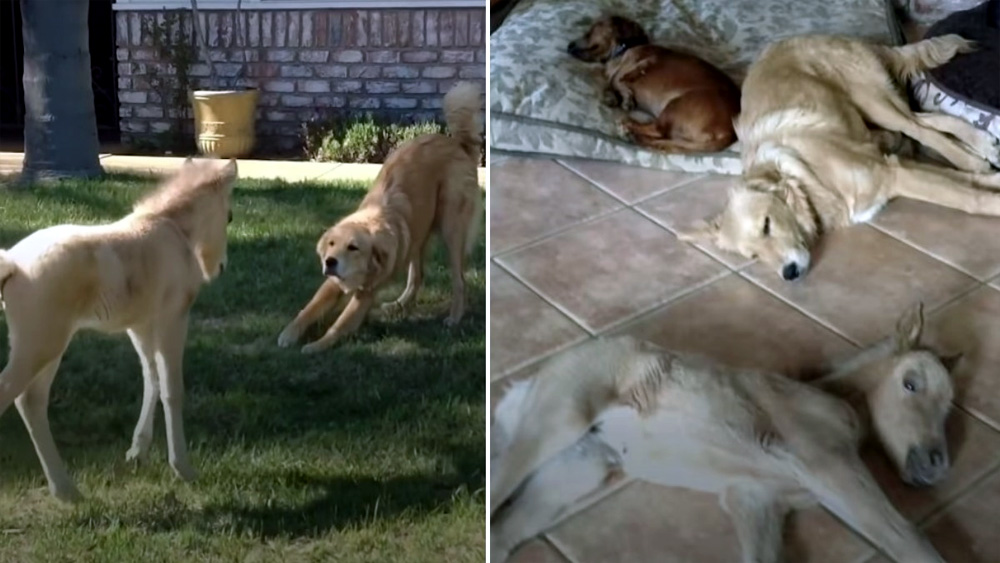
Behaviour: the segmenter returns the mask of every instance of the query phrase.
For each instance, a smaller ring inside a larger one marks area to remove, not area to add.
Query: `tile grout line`
[[[700,282],[688,286],[669,295],[646,308],[621,318],[597,331],[594,336],[602,336],[622,328],[674,304],[683,299],[701,291],[735,273],[735,272],[724,270]]]
[[[594,337],[588,334],[584,334],[541,354],[523,361],[511,367],[506,369],[497,375],[496,379],[492,379],[491,384],[499,381],[503,379],[511,377],[524,370],[535,367],[561,353],[594,338]]]
[[[710,174],[702,173],[691,173],[679,171],[681,173],[694,174],[695,177],[681,181],[671,186],[657,190],[652,194],[648,194],[631,203],[612,192],[607,187],[586,175],[561,159],[552,159],[558,164],[575,175],[583,179],[628,207],[633,207],[648,200],[686,186],[691,183],[708,177]]]
[[[995,432],[1000,433],[1000,423],[993,421],[990,417],[976,409],[963,405],[957,402],[951,403],[957,408],[979,422],[980,422]]]
[[[544,535],[545,539],[550,543],[565,560],[571,563],[578,563],[577,559],[571,556],[569,551],[564,543],[547,532]]]
[[[569,554],[562,549],[557,541],[546,531],[541,534],[537,537],[542,543],[546,545],[552,550],[564,561],[568,563],[578,563]]]
[[[510,275],[520,282],[535,294],[547,304],[555,308],[561,313],[591,336],[596,336],[596,333],[588,327],[587,323],[577,317],[572,313],[546,296],[543,292],[514,271],[508,266],[497,260],[493,260],[500,266]]]
[[[491,258],[498,258],[510,254],[516,253],[541,244],[576,227],[586,225],[607,217],[613,214],[627,209],[627,206],[618,205],[613,209],[601,212],[597,214],[542,234],[535,238],[495,253]]]
[[[968,497],[980,485],[999,474],[1000,474],[1000,457],[993,464],[986,469],[963,488],[956,492],[939,506],[932,510],[916,524],[922,531],[926,531],[930,527],[937,523],[947,512],[951,508],[961,501]]]
[[[721,264],[732,272],[736,272],[755,262],[753,259],[737,267],[731,265],[727,262],[716,256],[700,245],[692,242],[681,241],[677,231],[647,212],[636,207],[632,207],[633,210],[662,228],[675,237],[680,244],[685,244],[699,251],[713,260]]]
[[[860,343],[829,323],[823,320],[772,289],[763,284],[758,282],[747,274],[742,269],[736,273],[741,277],[757,287],[763,290],[808,318],[848,341],[851,344],[857,348],[865,348]]]
[[[929,250],[903,238],[893,233],[880,225],[873,223],[865,223],[876,231],[921,253],[976,280],[977,282],[987,283],[997,275],[995,274],[990,274],[982,278],[961,266]]]

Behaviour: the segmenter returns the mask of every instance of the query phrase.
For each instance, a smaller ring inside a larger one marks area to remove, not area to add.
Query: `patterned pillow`
[[[991,0],[971,9],[951,14],[931,27],[925,36],[932,37],[955,33],[977,42],[979,48],[973,53],[958,57],[946,64],[916,79],[912,85],[913,96],[921,110],[941,112],[956,116],[992,133],[996,137],[1000,138],[1000,85],[997,81],[1000,76],[1000,0]]]
[[[719,153],[692,155],[669,155],[637,147],[624,139],[619,124],[622,110],[609,108],[600,103],[603,81],[600,67],[573,59],[565,52],[569,42],[583,33],[591,21],[604,14],[619,14],[639,21],[657,44],[688,50],[723,69],[738,82],[763,47],[777,39],[808,33],[846,34],[888,44],[902,44],[902,33],[892,11],[890,0],[772,0],[521,0],[490,40],[490,144],[498,150],[613,161],[640,166],[696,172],[740,173],[740,163],[737,145]]]

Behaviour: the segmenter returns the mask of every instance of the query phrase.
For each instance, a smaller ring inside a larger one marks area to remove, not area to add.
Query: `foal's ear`
[[[923,303],[919,302],[901,316],[896,325],[895,344],[895,348],[897,352],[904,352],[913,349],[919,342],[923,327]]]

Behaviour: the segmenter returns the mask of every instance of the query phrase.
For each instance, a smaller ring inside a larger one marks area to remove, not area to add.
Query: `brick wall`
[[[246,10],[239,16],[246,47],[241,50],[237,35],[236,14],[231,11],[202,11],[201,25],[207,35],[210,54],[223,87],[242,86],[260,88],[257,131],[262,151],[289,151],[299,146],[303,122],[351,112],[365,112],[402,121],[440,119],[441,95],[459,79],[485,82],[485,9],[388,10]],[[181,82],[195,88],[210,86],[209,67],[193,47],[192,14],[185,10],[165,12],[120,11],[116,14],[118,73],[118,91],[123,143],[165,145],[192,139],[193,122]]]

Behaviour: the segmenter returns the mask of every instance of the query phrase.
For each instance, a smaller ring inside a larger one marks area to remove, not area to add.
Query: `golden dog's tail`
[[[480,87],[472,82],[461,82],[452,87],[444,97],[443,102],[443,111],[448,130],[453,137],[458,140],[465,151],[472,159],[478,163],[480,158],[480,149],[482,142],[482,128],[480,123],[479,114],[482,107],[480,100]]]
[[[975,43],[955,34],[949,34],[920,41],[915,43],[897,47],[879,47],[879,54],[887,66],[891,74],[899,80],[905,82],[920,71],[937,67],[944,64],[960,53],[972,52],[976,49]]]
[[[491,515],[516,491],[518,486],[545,462],[575,443],[587,433],[602,412],[615,405],[631,406],[641,411],[652,407],[657,383],[664,372],[665,352],[653,345],[627,336],[592,341],[553,359],[524,387],[508,393],[495,408],[495,425],[503,436],[503,452],[493,452],[498,462],[492,464],[490,478]]]

